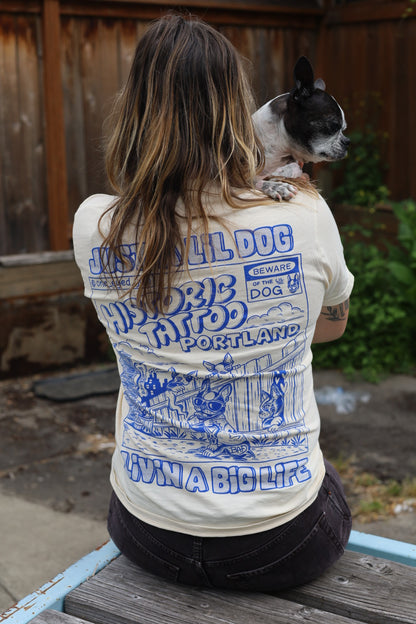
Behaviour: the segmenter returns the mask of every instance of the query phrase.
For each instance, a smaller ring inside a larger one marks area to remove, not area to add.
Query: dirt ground
[[[116,396],[114,391],[73,401],[57,401],[36,396],[33,389],[34,377],[0,381],[0,492],[41,504],[62,512],[80,514],[96,520],[105,520],[110,490],[108,479],[113,445],[113,424]],[[325,455],[336,464],[342,475],[357,526],[362,530],[362,522],[390,519],[406,514],[407,524],[413,526],[412,531],[396,537],[405,541],[416,540],[415,522],[416,514],[416,378],[409,376],[392,376],[377,385],[362,383],[349,383],[339,372],[315,372],[315,390],[320,394],[337,389],[340,399],[349,399],[338,407],[333,403],[320,405],[322,423],[321,444]],[[91,369],[77,372],[88,375]]]

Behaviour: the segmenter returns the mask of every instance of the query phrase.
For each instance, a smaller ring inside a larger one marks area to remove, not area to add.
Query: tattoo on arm
[[[349,307],[349,299],[340,304],[336,306],[328,306],[324,308],[324,311],[322,311],[322,315],[329,321],[341,321],[345,320]]]

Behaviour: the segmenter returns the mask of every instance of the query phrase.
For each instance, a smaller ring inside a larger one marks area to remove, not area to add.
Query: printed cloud
[[[266,314],[260,315],[255,315],[248,318],[247,323],[250,326],[255,326],[269,324],[273,324],[285,322],[304,316],[304,311],[300,308],[292,305],[292,303],[284,302],[275,307],[270,308]]]

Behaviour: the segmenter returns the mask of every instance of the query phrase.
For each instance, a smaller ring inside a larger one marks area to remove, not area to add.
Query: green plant
[[[392,204],[392,209],[398,220],[398,246],[391,248],[390,259],[388,264],[388,268],[393,277],[399,282],[415,312],[416,309],[416,203],[412,200],[405,201]]]
[[[414,11],[413,6],[416,2],[416,0],[408,0],[408,4],[406,8],[403,10],[402,15],[401,14],[402,19],[406,19],[412,15]]]
[[[333,163],[333,169],[343,171],[331,198],[335,202],[363,208],[356,212],[359,223],[344,227],[341,232],[347,264],[356,279],[351,299],[348,327],[341,341],[313,346],[315,367],[326,368],[334,367],[342,370],[351,377],[359,374],[370,381],[377,382],[383,374],[414,371],[416,363],[416,325],[414,320],[416,315],[416,203],[412,200],[391,203],[391,208],[397,219],[398,227],[397,240],[392,244],[383,239],[382,229],[374,218],[377,204],[387,203],[389,192],[383,181],[385,169],[382,153],[387,136],[380,131],[379,116],[383,102],[377,92],[363,95],[355,94],[344,103],[347,118],[353,131],[348,133],[351,143],[348,156],[344,161]]]
[[[408,373],[414,370],[416,363],[416,325],[414,321],[416,314],[416,203],[411,200],[403,202],[393,204],[392,208],[398,220],[398,234],[397,243],[393,245],[381,240],[374,240],[374,231],[353,227],[343,228],[342,233],[345,255],[349,268],[355,277],[354,289],[351,297],[349,319],[346,332],[340,340],[332,343],[313,345],[314,368],[335,368],[343,370],[350,378],[359,375],[372,382],[377,382],[383,375],[395,373]],[[364,243],[362,237],[367,239]]]
[[[332,168],[336,170],[342,170],[342,179],[333,192],[331,199],[339,203],[360,206],[370,206],[384,202],[388,199],[389,191],[383,182],[384,166],[381,159],[380,137],[371,124],[367,124],[364,128],[350,132],[348,136],[351,142],[348,155],[345,160],[333,163]]]
[[[403,489],[403,484],[395,480],[389,480],[386,486],[386,494],[389,496],[394,497],[398,497],[402,495]]]
[[[365,516],[374,514],[378,515],[385,511],[385,506],[382,501],[375,499],[376,500],[365,501],[361,501],[357,511],[357,515],[365,515]]]
[[[387,168],[384,162],[383,153],[388,135],[380,129],[379,118],[383,103],[380,93],[370,92],[364,94],[355,93],[343,102],[350,130],[347,131],[347,135],[351,142],[347,157],[343,160],[332,163],[331,168],[335,171],[339,171],[340,175],[336,176],[336,185],[330,196],[331,202],[359,206],[373,206],[386,201],[390,193],[384,182],[384,175]]]
[[[378,480],[376,476],[367,472],[363,472],[356,477],[356,484],[363,487],[369,487],[377,484]]]

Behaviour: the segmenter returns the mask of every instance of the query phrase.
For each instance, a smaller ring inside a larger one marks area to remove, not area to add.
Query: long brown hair
[[[253,99],[241,58],[230,42],[216,30],[200,20],[175,14],[170,14],[152,23],[138,43],[128,80],[115,105],[112,132],[107,145],[106,162],[108,178],[118,197],[114,205],[110,229],[102,245],[102,257],[109,257],[103,252],[107,247],[111,255],[123,261],[119,250],[126,228],[133,225],[139,250],[135,269],[136,275],[131,291],[137,289],[137,304],[146,309],[162,311],[166,308],[174,274],[178,267],[178,249],[180,254],[179,264],[187,264],[188,244],[184,245],[180,227],[180,218],[175,210],[178,200],[182,198],[189,241],[193,219],[198,219],[204,235],[208,230],[208,217],[202,201],[202,191],[212,182],[217,183],[222,199],[235,209],[248,205],[239,196],[242,190],[253,189],[255,176],[264,164],[264,152],[252,126]]]

